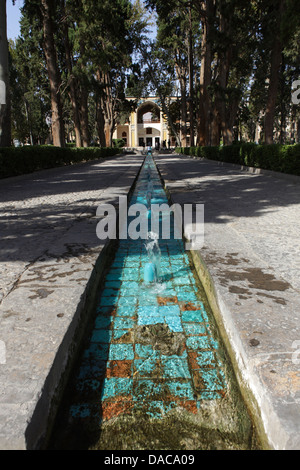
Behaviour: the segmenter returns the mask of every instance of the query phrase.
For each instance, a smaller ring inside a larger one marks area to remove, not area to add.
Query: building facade
[[[131,113],[127,123],[118,125],[113,136],[114,139],[123,139],[127,148],[142,148],[150,146],[154,148],[174,147],[176,142],[174,138],[169,131],[167,120],[163,113],[157,97],[149,97],[145,98],[141,98],[135,111]],[[136,100],[132,97],[127,97],[128,100]]]

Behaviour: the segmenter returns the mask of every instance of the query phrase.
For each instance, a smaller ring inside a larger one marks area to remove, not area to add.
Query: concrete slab
[[[55,406],[56,395],[66,379],[72,357],[84,326],[88,320],[89,308],[95,299],[97,284],[112,246],[96,237],[96,226],[99,220],[96,216],[96,209],[100,203],[111,203],[117,207],[119,195],[128,195],[143,161],[141,156],[130,155],[107,160],[48,170],[24,176],[2,180],[0,188],[1,228],[0,263],[0,324],[0,449],[37,449],[47,429],[51,406]]]
[[[261,172],[252,173],[232,165],[221,165],[214,161],[192,159],[183,155],[155,156],[157,165],[173,203],[205,204],[205,239],[203,249],[192,253],[196,267],[203,283],[237,374],[240,385],[267,448],[285,450],[300,449],[300,280],[299,276],[300,254],[300,178],[284,178],[279,175]]]

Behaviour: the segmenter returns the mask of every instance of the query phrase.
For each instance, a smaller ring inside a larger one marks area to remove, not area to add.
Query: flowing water
[[[240,449],[253,449],[258,447],[252,423],[238,388],[203,290],[182,240],[174,239],[174,229],[171,223],[171,236],[165,240],[149,229],[146,240],[119,240],[118,247],[108,273],[99,288],[99,300],[93,328],[87,339],[59,411],[50,446],[57,449],[153,450]],[[143,203],[148,208],[147,219],[151,220],[151,204],[169,203],[152,156],[147,156],[145,160],[129,204]]]

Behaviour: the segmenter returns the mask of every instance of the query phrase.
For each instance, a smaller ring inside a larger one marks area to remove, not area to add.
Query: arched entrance
[[[142,103],[137,110],[137,140],[139,147],[146,147],[160,148],[161,144],[162,128],[162,118],[161,111],[158,105],[151,101],[147,101]]]

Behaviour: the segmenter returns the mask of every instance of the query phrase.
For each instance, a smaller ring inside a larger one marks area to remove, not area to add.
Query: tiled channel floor
[[[209,317],[199,294],[198,282],[193,273],[188,255],[184,248],[184,241],[171,237],[167,240],[158,240],[161,253],[159,282],[150,286],[144,283],[144,269],[149,260],[144,240],[120,240],[114,259],[103,283],[93,331],[84,351],[73,385],[68,412],[68,422],[76,423],[77,428],[92,420],[100,426],[120,416],[140,411],[151,419],[162,419],[170,410],[180,407],[195,415],[204,400],[221,400],[226,394],[227,386],[219,353],[219,343],[212,333]],[[129,204],[140,202],[147,205],[146,196],[150,172],[153,186],[152,203],[169,203],[152,157],[146,157]]]

